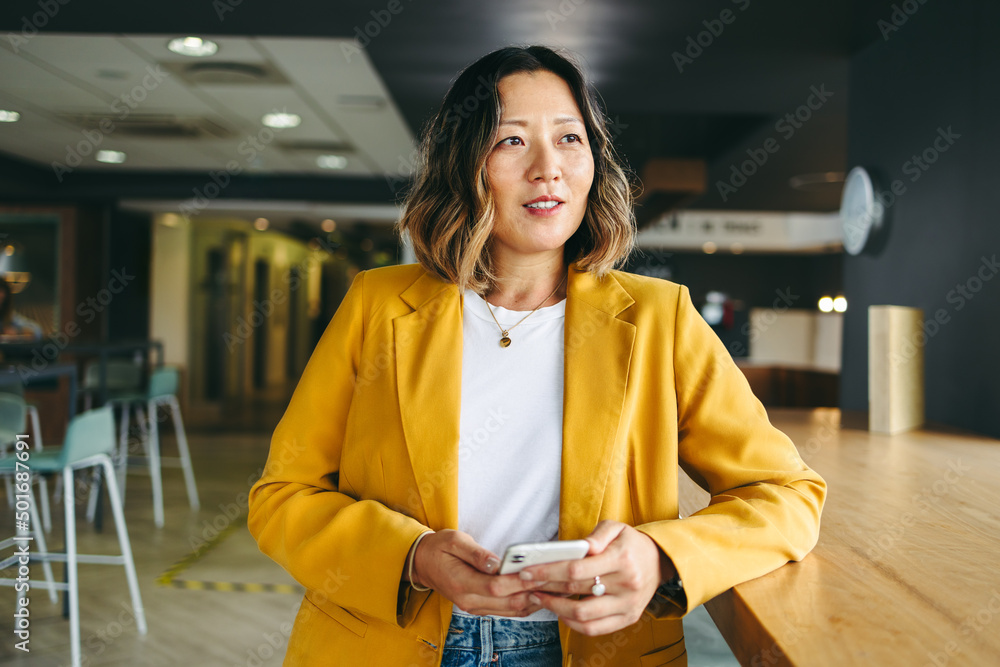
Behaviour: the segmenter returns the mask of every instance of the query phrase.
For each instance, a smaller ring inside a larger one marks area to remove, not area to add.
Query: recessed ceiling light
[[[122,164],[126,159],[126,155],[124,152],[112,150],[99,150],[96,155],[96,160],[103,163],[112,164]]]
[[[20,114],[15,111],[4,110],[0,110],[0,122],[17,122],[20,118]]]
[[[295,114],[279,112],[265,114],[262,118],[263,124],[268,127],[278,129],[284,129],[297,127],[301,122],[301,117]]]
[[[168,44],[168,49],[173,52],[182,55],[194,57],[205,57],[213,55],[218,51],[218,44],[210,40],[205,40],[199,37],[191,36],[171,40]]]
[[[833,299],[832,304],[833,310],[839,313],[844,313],[847,309],[847,299],[843,296],[838,296]]]
[[[268,219],[262,217],[257,219],[253,222],[255,229],[260,231],[264,231],[269,228],[269,223]]]
[[[714,254],[717,249],[717,244],[711,241],[708,241],[703,244],[702,249],[704,253],[709,254]]]
[[[834,301],[830,296],[825,296],[820,298],[818,302],[818,307],[821,312],[828,313],[834,310]]]
[[[316,162],[319,167],[326,169],[343,169],[347,166],[348,162],[346,157],[339,155],[329,154],[331,155],[321,155],[317,157]]]
[[[330,219],[326,219],[321,222],[321,227],[323,231],[329,233],[333,232],[336,228],[336,224],[334,220]]]

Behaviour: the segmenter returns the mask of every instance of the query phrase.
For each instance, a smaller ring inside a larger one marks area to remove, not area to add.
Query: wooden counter
[[[892,436],[872,434],[862,429],[842,428],[839,409],[794,410],[770,409],[771,421],[795,441],[805,461],[826,479],[829,488],[818,546],[802,562],[789,564],[768,575],[739,585],[705,605],[743,666],[789,665],[812,667],[858,665],[922,667],[1000,665],[1000,441],[944,430],[923,430]],[[708,496],[688,480],[682,480],[682,511],[685,516],[706,504]]]

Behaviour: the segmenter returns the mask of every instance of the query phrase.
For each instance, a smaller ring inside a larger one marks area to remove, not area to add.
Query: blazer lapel
[[[458,518],[457,505],[458,455],[463,337],[461,296],[456,285],[447,283],[428,273],[424,274],[400,295],[415,311],[393,319],[398,393],[404,436],[427,524],[434,529],[457,528]]]
[[[569,270],[565,327],[563,443],[559,533],[560,539],[579,539],[589,534],[597,524],[613,455],[625,398],[626,385],[635,335],[635,326],[616,317],[635,301],[611,275],[600,281],[588,272],[578,271],[575,264]]]

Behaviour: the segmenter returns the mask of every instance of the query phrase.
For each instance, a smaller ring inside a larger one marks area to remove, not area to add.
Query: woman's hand
[[[527,583],[541,584],[539,589],[529,594],[529,600],[553,611],[572,629],[589,636],[608,634],[629,626],[637,622],[663,579],[672,576],[672,564],[650,537],[621,522],[605,520],[599,523],[587,540],[590,544],[588,556],[583,559],[530,567],[520,573]],[[592,596],[591,589],[598,575],[606,590],[603,596]],[[576,601],[559,595],[578,594],[586,596]]]
[[[467,533],[448,529],[426,535],[418,544],[414,555],[413,576],[417,585],[432,588],[470,614],[521,617],[539,610],[541,606],[528,600],[528,591],[538,586],[534,582],[521,580],[516,574],[500,576],[496,574],[501,561],[496,555],[479,545]]]

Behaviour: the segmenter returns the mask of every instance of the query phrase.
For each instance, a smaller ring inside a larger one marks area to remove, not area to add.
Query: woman
[[[789,439],[771,426],[742,375],[680,285],[613,270],[634,247],[630,187],[614,156],[605,121],[577,66],[547,48],[509,48],[486,55],[459,75],[422,139],[423,162],[399,226],[411,236],[419,264],[380,268],[359,273],[317,347],[273,438],[267,467],[251,492],[249,526],[261,548],[308,589],[286,650],[287,665],[685,665],[681,615],[732,586],[803,557],[815,545],[826,484],[802,462]],[[527,568],[521,575],[497,575],[499,558],[509,543],[586,538],[590,550],[584,559]],[[678,465],[714,495],[711,507],[679,521],[677,502]]]

